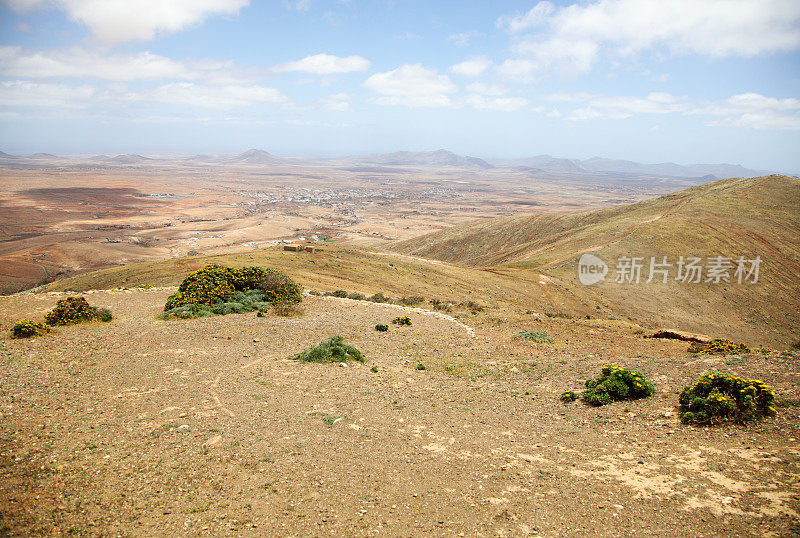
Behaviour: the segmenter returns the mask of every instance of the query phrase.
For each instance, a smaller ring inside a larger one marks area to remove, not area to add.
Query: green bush
[[[207,306],[188,303],[190,304],[184,304],[162,312],[156,317],[161,320],[180,319],[190,319],[204,317],[209,317],[214,315]]]
[[[346,291],[342,290],[335,290],[337,291],[330,292],[328,295],[339,298],[346,298],[348,297],[348,293]]]
[[[366,300],[366,296],[358,292],[352,292],[347,295],[347,298],[354,300],[358,300],[362,301]]]
[[[569,403],[573,402],[577,400],[578,396],[574,391],[566,391],[560,396],[560,400],[565,403]]]
[[[15,323],[11,330],[11,334],[12,338],[29,338],[35,336],[45,335],[50,329],[48,325],[46,324],[27,319],[23,319]]]
[[[375,330],[380,332],[384,332],[388,331],[389,327],[387,324],[376,324],[375,326]]]
[[[70,297],[58,300],[55,307],[45,315],[45,322],[49,325],[65,325],[78,323],[95,320],[110,321],[112,318],[111,312],[106,309],[99,309],[90,305],[84,297]]]
[[[427,370],[426,366],[422,363],[418,363],[417,367],[416,365],[416,370],[421,371]]]
[[[602,368],[601,374],[595,379],[586,380],[586,389],[581,396],[585,402],[593,406],[607,405],[613,401],[634,400],[650,396],[654,393],[654,387],[640,373],[623,367],[612,365],[607,365]]]
[[[243,313],[255,311],[265,312],[271,307],[271,303],[264,301],[265,293],[260,290],[249,290],[245,291],[236,291],[229,295],[228,300],[222,302],[216,303],[209,307],[204,305],[191,304],[185,304],[163,312],[157,317],[162,320],[177,319],[188,319],[202,317],[207,317],[213,315],[225,315],[233,313]]]
[[[684,423],[711,424],[726,422],[744,422],[764,416],[772,416],[775,412],[775,395],[769,386],[758,380],[748,380],[726,374],[714,373],[705,373],[692,386],[683,388],[679,396],[681,418]]]
[[[424,300],[424,298],[420,296],[411,296],[407,297],[403,297],[398,300],[400,304],[408,306],[413,306],[422,303]]]
[[[532,331],[525,330],[518,333],[514,335],[514,338],[520,338],[540,343],[554,343],[554,339],[548,336],[544,332]]]
[[[371,302],[378,303],[385,303],[389,304],[394,303],[392,299],[386,296],[382,292],[378,292],[366,298],[366,300]]]
[[[411,319],[407,316],[401,316],[403,317],[397,316],[399,317],[395,317],[392,321],[393,324],[410,326],[413,324],[412,323]]]
[[[327,363],[334,362],[346,362],[350,360],[361,362],[365,361],[363,355],[354,347],[343,343],[343,338],[337,335],[330,338],[289,358],[303,362]]]

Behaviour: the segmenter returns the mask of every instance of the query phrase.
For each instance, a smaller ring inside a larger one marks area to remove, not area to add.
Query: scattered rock
[[[202,448],[214,448],[219,446],[223,443],[223,439],[221,435],[215,435],[207,440],[203,443]]]

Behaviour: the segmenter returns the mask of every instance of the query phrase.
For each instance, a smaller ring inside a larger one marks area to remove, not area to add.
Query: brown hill
[[[748,340],[752,343],[784,343],[800,337],[800,273],[800,179],[776,175],[766,177],[723,180],[635,204],[594,211],[499,218],[444,230],[395,244],[392,248],[402,253],[471,266],[493,267],[509,276],[537,270],[559,280],[598,310],[608,310],[653,326],[668,326]],[[592,253],[607,262],[609,271],[605,281],[589,287],[578,283],[578,258],[584,253]],[[618,262],[622,256],[643,258],[640,282],[616,282]],[[703,269],[700,283],[676,281],[680,256],[700,258]],[[706,281],[708,268],[716,255],[731,259],[727,282]],[[749,260],[761,259],[759,279],[739,279],[736,273],[737,260],[743,256],[746,270],[750,270]],[[648,283],[651,256],[661,263],[665,255],[669,264],[666,284],[659,273]]]

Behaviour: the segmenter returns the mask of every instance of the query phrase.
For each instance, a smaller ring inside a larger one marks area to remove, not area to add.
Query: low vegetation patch
[[[689,352],[701,354],[722,354],[720,355],[746,353],[751,351],[746,345],[734,342],[730,340],[721,338],[716,338],[708,342],[693,342],[689,349]]]
[[[375,325],[375,330],[380,332],[384,332],[388,331],[389,327],[387,324],[380,324],[380,323]]]
[[[27,319],[23,319],[15,323],[11,330],[11,334],[12,338],[30,338],[30,337],[43,335],[50,331],[50,327],[46,324]]]
[[[582,394],[582,399],[590,405],[595,406],[607,405],[613,401],[634,400],[651,396],[654,392],[654,387],[639,372],[615,365],[607,365],[602,368],[601,374],[595,379],[586,380],[586,389]]]
[[[399,317],[395,317],[392,321],[393,324],[409,326],[413,325],[411,319],[407,316],[397,316]]]
[[[726,422],[743,422],[775,414],[775,395],[771,388],[760,380],[748,380],[726,374],[714,373],[705,373],[692,385],[683,389],[679,396],[681,418],[684,423],[707,424],[716,424]]]
[[[234,313],[243,313],[257,311],[261,313],[265,312],[271,307],[271,303],[265,301],[266,294],[261,290],[250,290],[243,292],[233,292],[226,301],[217,303],[210,306],[195,304],[191,303],[179,306],[163,312],[159,314],[158,319],[166,320],[175,319],[187,319]]]
[[[191,273],[181,282],[177,292],[169,297],[159,318],[164,319],[203,317],[211,315],[223,315],[231,313],[242,313],[254,311],[264,312],[271,307],[294,305],[302,301],[301,288],[286,275],[278,271],[254,266],[236,269],[216,264],[210,264],[199,270]]]
[[[331,338],[290,357],[291,359],[303,362],[328,363],[335,362],[346,362],[353,360],[360,362],[365,362],[365,359],[359,350],[352,346],[344,343],[343,339],[339,334]]]
[[[569,403],[573,402],[577,400],[578,396],[574,391],[566,391],[560,396],[560,400],[565,403]]]
[[[45,322],[50,326],[74,324],[89,321],[98,320],[106,322],[111,321],[113,317],[111,313],[108,309],[92,307],[83,297],[70,297],[58,300],[55,307],[45,315]]]
[[[514,335],[514,338],[518,338],[536,342],[541,343],[554,343],[554,339],[548,336],[544,332],[523,330]]]

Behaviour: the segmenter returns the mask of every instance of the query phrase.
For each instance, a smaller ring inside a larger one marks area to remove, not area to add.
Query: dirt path
[[[91,303],[114,310],[114,322],[61,328],[49,336],[30,340],[0,340],[0,534],[338,536],[709,535],[789,535],[800,531],[800,420],[797,407],[780,408],[778,417],[754,425],[715,430],[682,426],[675,416],[676,390],[709,368],[755,372],[781,394],[792,395],[800,376],[797,364],[775,356],[698,360],[681,357],[678,344],[644,340],[610,326],[551,319],[540,326],[558,340],[551,347],[512,340],[513,327],[497,327],[489,315],[470,317],[469,324],[411,310],[413,325],[378,333],[373,325],[389,322],[396,312],[378,304],[309,297],[299,318],[241,315],[168,322],[154,319],[170,290],[132,290],[86,294]],[[597,408],[559,403],[560,392],[575,388],[609,360],[600,348],[614,340],[630,347],[629,354],[615,355],[614,362],[639,369],[656,384],[658,395],[646,400]],[[336,333],[365,353],[368,363],[347,366],[296,363],[287,357]],[[0,321],[40,316],[55,303],[56,294],[32,294],[0,299]]]

